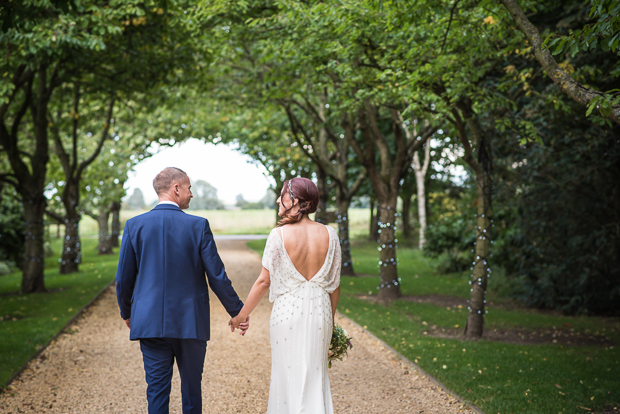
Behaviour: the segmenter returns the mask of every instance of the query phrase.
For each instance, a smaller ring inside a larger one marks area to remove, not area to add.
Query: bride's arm
[[[331,304],[332,310],[332,320],[335,321],[335,313],[338,301],[339,301],[340,293],[340,286],[338,286],[330,295]]]
[[[235,328],[239,328],[239,326],[242,322],[246,321],[250,314],[255,308],[268,290],[270,286],[270,274],[268,270],[263,267],[259,276],[255,282],[247,298],[243,307],[237,316],[231,319],[228,325],[232,325]]]

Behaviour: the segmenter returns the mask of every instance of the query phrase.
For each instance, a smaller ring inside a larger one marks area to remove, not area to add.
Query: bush
[[[12,273],[14,268],[15,268],[15,264],[13,262],[7,261],[0,261],[0,275],[4,275]]]
[[[467,220],[463,215],[457,214],[444,216],[435,222],[427,227],[426,236],[426,243],[424,253],[430,257],[438,258],[437,271],[444,273],[458,272],[467,270],[470,265],[471,259],[471,247],[475,239],[475,234],[473,230],[473,220]]]

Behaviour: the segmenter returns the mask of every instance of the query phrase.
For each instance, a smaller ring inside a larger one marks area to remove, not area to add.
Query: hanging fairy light
[[[398,238],[396,240],[397,222],[397,218],[401,216],[401,213],[395,212],[393,222],[389,222],[385,223],[380,220],[378,222],[378,233],[381,234],[383,229],[391,229],[394,233],[394,239],[383,242],[379,239],[377,241],[378,245],[377,249],[380,253],[384,249],[388,248],[391,249],[397,249]],[[381,284],[377,287],[377,291],[384,288],[390,288],[393,286],[397,286],[402,282],[400,277],[395,280],[388,281],[380,280]],[[378,260],[378,268],[385,267],[392,265],[396,267],[398,265],[399,259],[393,257],[386,261]],[[391,209],[389,206],[385,208],[379,206],[378,210],[384,209],[389,211]]]
[[[339,239],[340,246],[343,253],[343,257],[347,259],[343,261],[342,266],[349,267],[347,266],[352,266],[351,257],[350,250],[351,252],[350,245],[348,235],[348,230],[349,226],[348,221],[348,217],[343,214],[338,214],[335,222],[338,226],[338,231],[339,235],[344,233],[345,229],[348,237]]]
[[[470,276],[469,284],[471,287],[469,292],[473,292],[475,284],[482,288],[483,278],[490,278],[491,269],[486,257],[475,253],[475,247],[470,251],[474,253],[475,258],[470,269],[472,272]],[[476,241],[473,242],[473,246],[477,246],[477,240],[485,240],[489,239],[489,246],[494,243],[490,238],[490,228],[484,228],[480,226],[476,226]],[[484,290],[484,296],[482,309],[476,309],[471,306],[467,306],[470,313],[476,313],[485,316],[488,310],[484,309],[484,305],[486,304],[486,290]],[[480,277],[474,278],[474,270],[479,263],[482,263],[485,274]],[[490,227],[494,227],[493,220],[487,215]],[[485,214],[481,214],[480,218],[485,218]],[[477,218],[479,216],[475,213],[473,217]],[[469,298],[466,302],[471,304]],[[492,256],[489,248],[489,256]]]

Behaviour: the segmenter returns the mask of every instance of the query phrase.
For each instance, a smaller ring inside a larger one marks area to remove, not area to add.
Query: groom
[[[184,214],[182,210],[187,209],[192,196],[189,178],[181,169],[167,167],[155,177],[153,184],[160,203],[149,212],[128,220],[124,229],[116,280],[117,296],[121,315],[130,331],[130,340],[139,340],[146,374],[148,409],[149,414],[163,414],[167,412],[175,357],[181,379],[183,414],[202,413],[201,383],[207,343],[210,335],[209,314],[209,285],[231,317],[237,316],[243,305],[228,278],[217,250],[207,219]],[[247,320],[241,328],[243,334],[250,327]]]

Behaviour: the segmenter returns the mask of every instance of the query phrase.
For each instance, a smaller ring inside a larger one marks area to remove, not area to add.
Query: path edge
[[[115,282],[115,279],[106,285],[86,304],[72,317],[67,322],[51,339],[37,350],[11,377],[7,382],[0,386],[0,392],[6,391],[12,382],[20,376],[37,357],[42,353],[64,332],[76,321],[78,317],[82,315],[84,311],[95,303]]]
[[[448,388],[435,378],[429,374],[385,342],[350,318],[344,315],[340,312],[338,312],[339,316],[345,319],[363,331],[372,338],[376,340],[386,348],[396,355],[399,359],[409,365],[416,370],[422,375],[426,377],[433,383],[449,395],[468,407],[477,414],[485,414],[477,407],[472,403]]]

